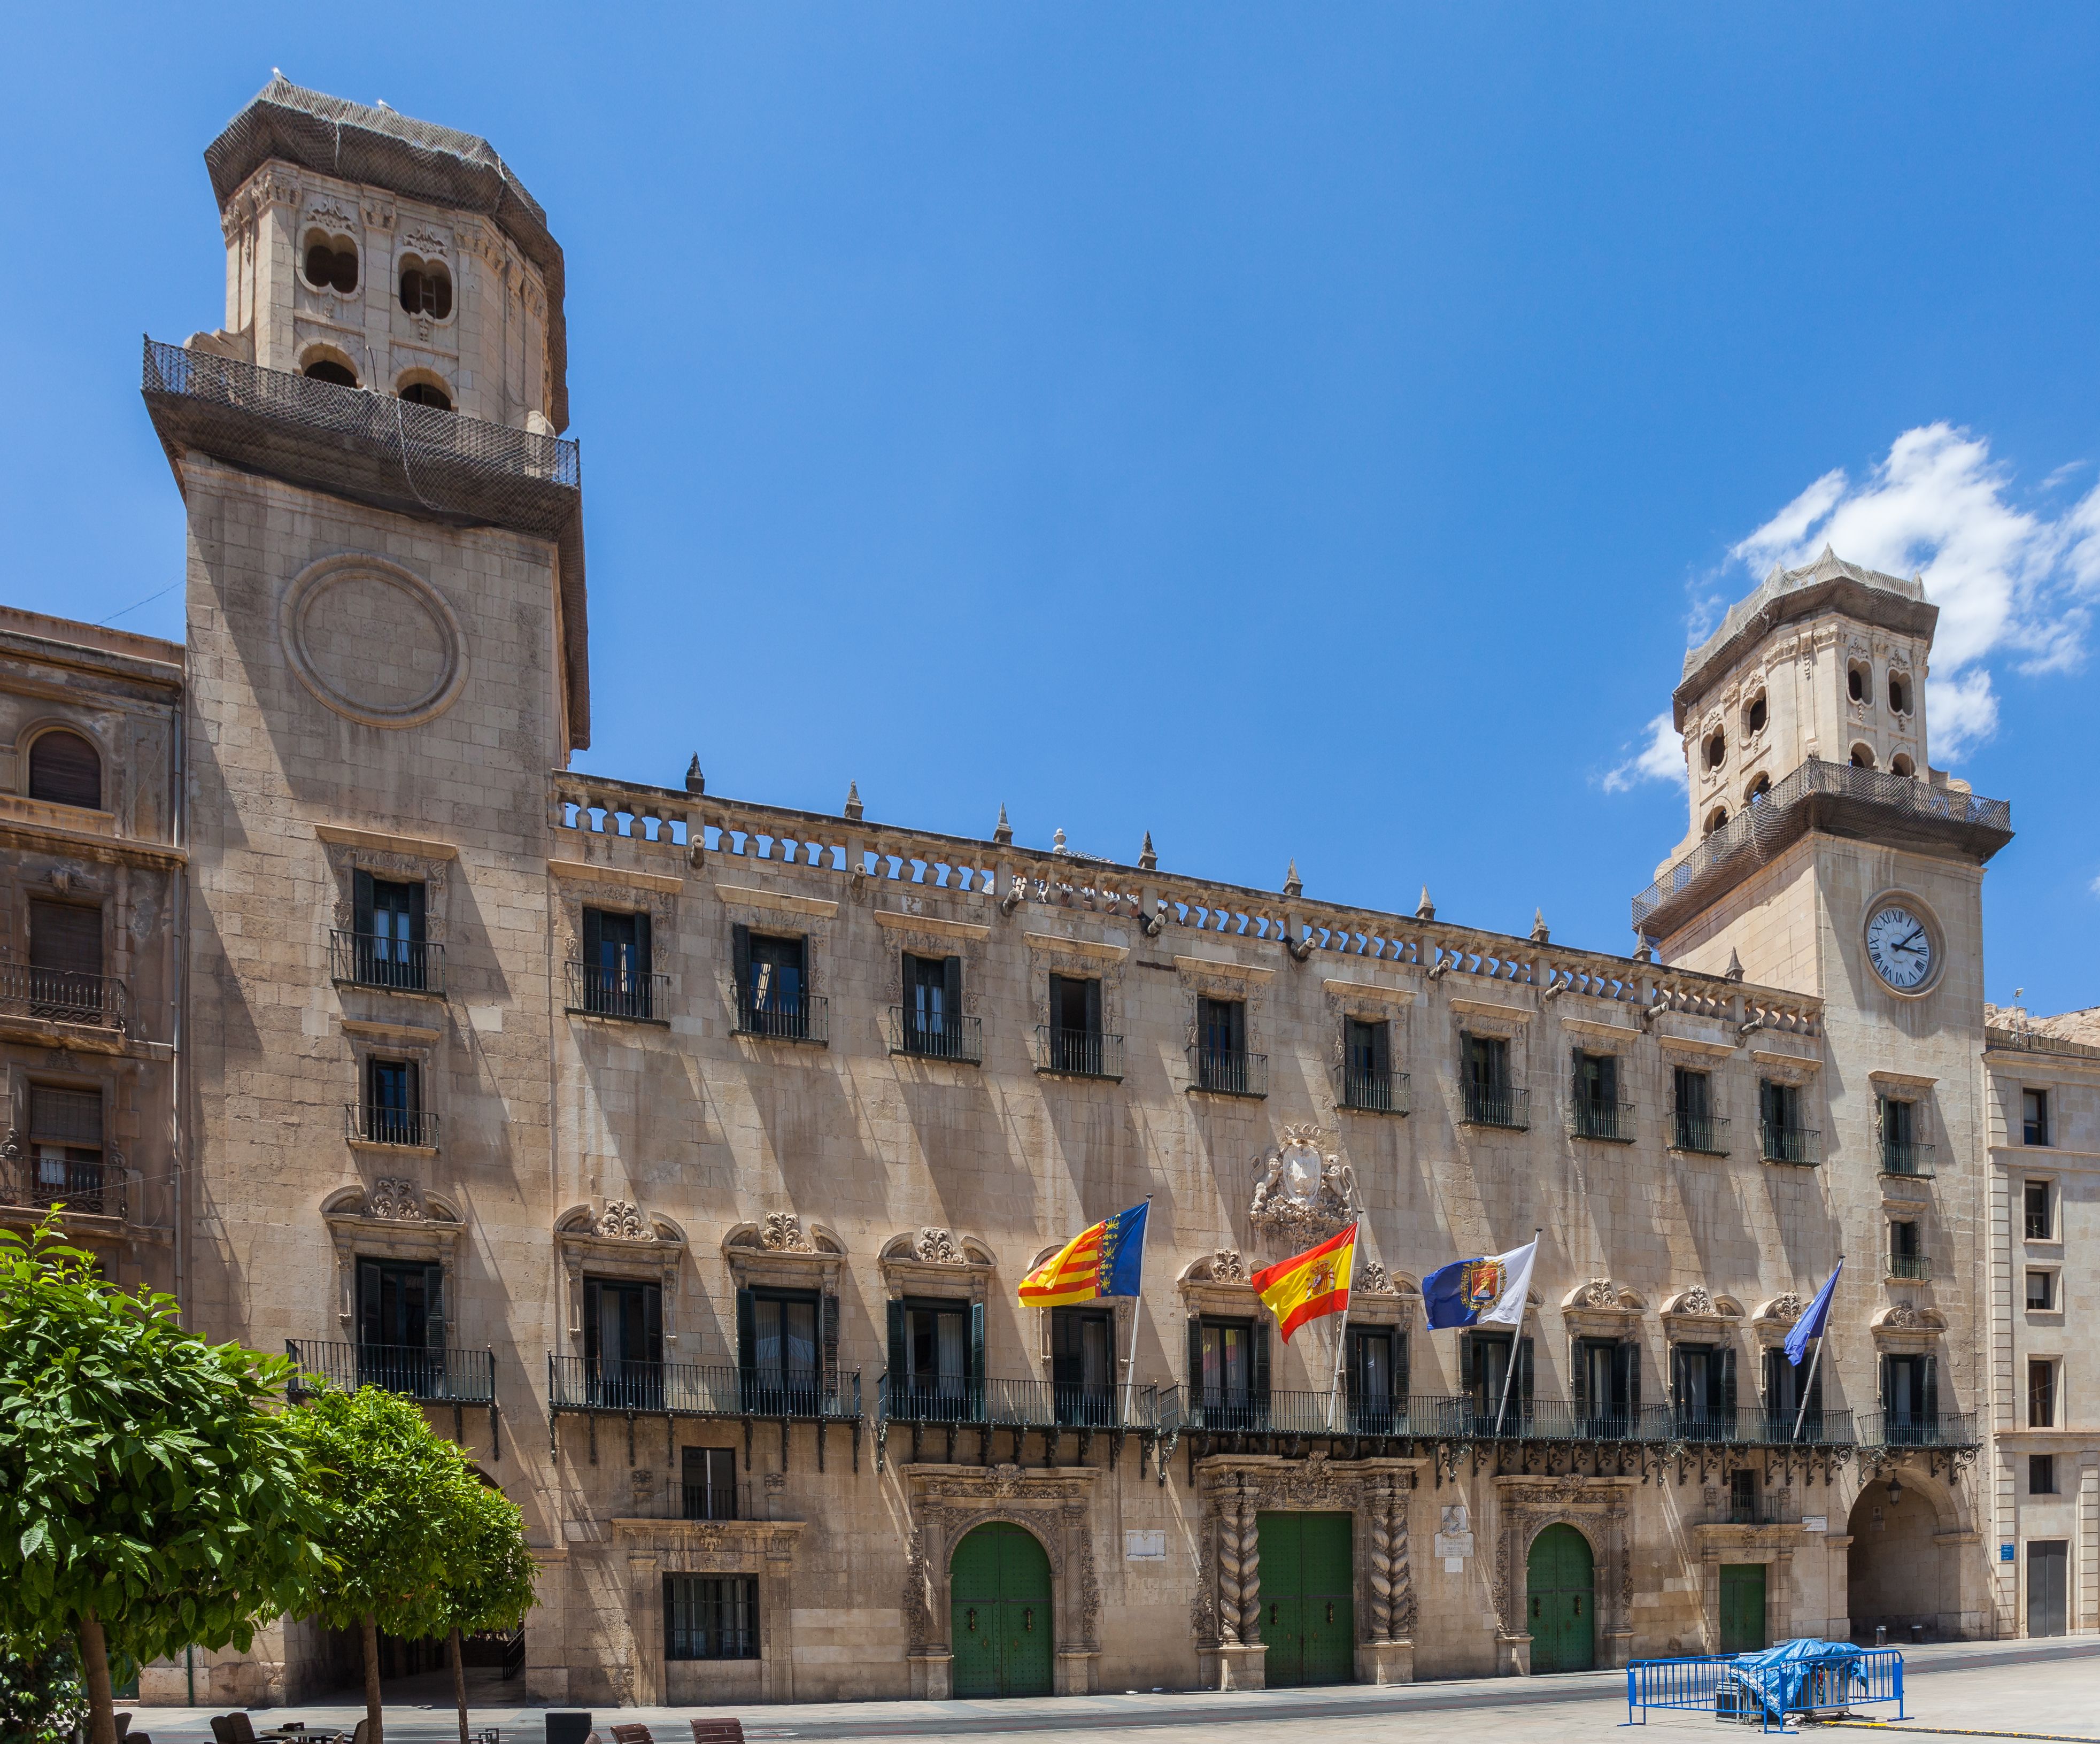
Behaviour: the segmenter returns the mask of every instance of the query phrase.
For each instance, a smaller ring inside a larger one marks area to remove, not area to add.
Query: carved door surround
[[[629,1700],[641,1706],[662,1706],[670,1700],[665,1680],[663,1576],[673,1574],[748,1574],[759,1577],[760,1699],[770,1702],[793,1701],[790,1591],[796,1547],[806,1524],[803,1521],[705,1521],[615,1518],[611,1523],[615,1549],[625,1551],[631,1586]]]
[[[906,1486],[910,1521],[903,1601],[912,1698],[946,1700],[951,1693],[953,1653],[950,1640],[950,1564],[955,1547],[971,1530],[990,1521],[1005,1521],[1026,1530],[1043,1546],[1051,1566],[1057,1694],[1092,1694],[1097,1678],[1101,1595],[1088,1503],[1100,1468],[1070,1466],[1037,1470],[1007,1464],[988,1468],[924,1464],[898,1467]]]
[[[1199,1571],[1189,1627],[1198,1650],[1200,1687],[1215,1689],[1264,1688],[1257,1516],[1264,1511],[1348,1512],[1352,1517],[1352,1570],[1359,1636],[1355,1649],[1357,1682],[1378,1684],[1412,1681],[1417,1605],[1410,1565],[1409,1511],[1423,1459],[1390,1458],[1338,1460],[1317,1451],[1301,1459],[1274,1455],[1219,1455],[1198,1460],[1194,1469],[1199,1502]]]
[[[1526,1625],[1526,1567],[1532,1543],[1547,1525],[1566,1523],[1582,1533],[1590,1546],[1595,1570],[1600,1667],[1621,1667],[1627,1661],[1632,1633],[1631,1489],[1639,1480],[1632,1477],[1570,1477],[1498,1476],[1493,1481],[1498,1516],[1493,1592],[1498,1618],[1498,1670],[1504,1675],[1529,1676],[1531,1637]]]

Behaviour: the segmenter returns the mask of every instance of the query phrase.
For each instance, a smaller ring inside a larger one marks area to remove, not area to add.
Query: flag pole
[[[1123,1421],[1127,1426],[1131,1419],[1134,1401],[1135,1366],[1139,1320],[1143,1304],[1143,1252],[1141,1248],[1139,1286],[1131,1311],[1132,1326],[1128,1352],[1126,1360],[1125,1394]],[[1151,1202],[1153,1195],[1147,1194],[1145,1202],[1148,1206]],[[1145,1238],[1149,1243],[1149,1216]]]
[[[1801,1389],[1800,1403],[1791,1439],[1798,1442],[1805,1417],[1807,1405],[1820,1361],[1821,1349],[1826,1333],[1820,1331],[1815,1340],[1815,1347],[1811,1355],[1809,1372]],[[1845,1256],[1838,1256],[1838,1266],[1841,1269]],[[1827,1328],[1828,1317],[1826,1313],[1824,1326]]]
[[[1506,1369],[1505,1384],[1498,1411],[1493,1433],[1496,1438],[1499,1437],[1514,1377],[1520,1362],[1523,1321],[1526,1304],[1520,1302],[1517,1321],[1513,1328],[1511,1353]],[[1542,1235],[1542,1228],[1535,1228],[1533,1247]]]

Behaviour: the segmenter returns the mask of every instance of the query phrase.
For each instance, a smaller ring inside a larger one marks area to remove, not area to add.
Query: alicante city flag
[[[1457,1261],[1436,1269],[1423,1279],[1422,1287],[1427,1325],[1432,1329],[1469,1327],[1482,1323],[1520,1324],[1536,1258],[1538,1238],[1530,1243],[1501,1255]]]
[[[1144,1243],[1149,1202],[1123,1210],[1087,1229],[1021,1280],[1017,1291],[1023,1307],[1051,1307],[1068,1305],[1105,1296],[1137,1296],[1140,1292]]]
[[[1308,1250],[1254,1274],[1249,1281],[1277,1320],[1286,1344],[1297,1329],[1316,1318],[1347,1311],[1358,1227],[1354,1222],[1333,1237]]]

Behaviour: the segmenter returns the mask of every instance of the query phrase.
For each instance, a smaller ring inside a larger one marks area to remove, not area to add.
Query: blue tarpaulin
[[[1760,1652],[1737,1655],[1733,1667],[1736,1677],[1754,1695],[1769,1719],[1780,1720],[1789,1712],[1845,1706],[1851,1700],[1868,1698],[1868,1680],[1862,1668],[1863,1650],[1847,1643],[1799,1638]]]

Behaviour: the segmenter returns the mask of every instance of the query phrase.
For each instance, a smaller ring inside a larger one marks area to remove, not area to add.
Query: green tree
[[[285,1413],[286,1424],[307,1452],[327,1518],[323,1543],[329,1566],[305,1593],[298,1609],[333,1627],[358,1630],[361,1636],[369,1744],[384,1744],[377,1640],[381,1631],[414,1640],[444,1635],[452,1626],[446,1592],[463,1548],[458,1537],[468,1488],[482,1486],[457,1447],[431,1430],[417,1404],[368,1386],[351,1393],[324,1389]]]
[[[271,1406],[289,1365],[232,1344],[213,1346],[181,1331],[174,1299],[155,1292],[135,1299],[103,1280],[91,1256],[63,1243],[55,1216],[29,1236],[0,1230],[0,1635],[37,1649],[76,1642],[94,1744],[116,1744],[109,1667],[112,1651],[142,1662],[192,1646],[249,1648],[255,1627],[281,1614],[323,1570],[313,1532],[319,1523],[302,1450]]]
[[[536,1603],[536,1567],[526,1543],[521,1509],[500,1490],[470,1472],[471,1481],[458,1491],[448,1569],[440,1594],[441,1615],[449,1633],[461,1744],[468,1744],[469,1718],[463,1653],[465,1634],[513,1631]]]

